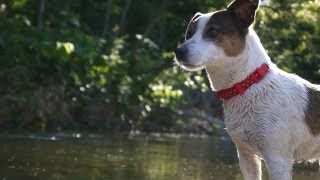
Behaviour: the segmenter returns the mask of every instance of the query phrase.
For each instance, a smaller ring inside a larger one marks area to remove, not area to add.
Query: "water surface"
[[[0,135],[0,179],[4,180],[17,179],[91,179],[130,180],[207,180],[211,179],[216,180],[242,180],[235,149],[232,143],[228,137],[206,138],[196,138],[173,136],[175,137],[165,137],[160,135],[152,136],[133,136],[123,135],[117,136],[81,134],[74,134],[12,134],[11,135],[5,134]],[[320,179],[320,175],[318,167],[307,165],[299,165],[294,171],[294,179],[299,180],[311,180]],[[264,175],[264,179],[267,179],[267,175]]]

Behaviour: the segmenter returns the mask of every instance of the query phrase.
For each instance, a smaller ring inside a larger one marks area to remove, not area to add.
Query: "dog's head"
[[[205,68],[207,65],[228,59],[228,57],[236,57],[243,52],[246,43],[245,38],[248,33],[248,28],[254,22],[256,11],[259,6],[259,0],[234,0],[228,7],[227,9],[207,14],[196,13],[189,23],[185,36],[186,41],[180,46],[175,51],[177,63],[185,69],[193,71]]]

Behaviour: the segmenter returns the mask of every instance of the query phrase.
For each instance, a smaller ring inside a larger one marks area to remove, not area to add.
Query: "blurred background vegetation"
[[[179,132],[217,134],[223,127],[223,118],[219,101],[208,87],[208,81],[204,72],[192,73],[185,72],[173,64],[173,51],[178,44],[184,41],[184,31],[189,20],[197,11],[206,12],[224,8],[230,1],[216,0],[64,0],[0,0],[0,130],[52,131],[75,130],[103,132],[128,131],[132,130],[166,132]],[[320,1],[274,0],[260,9],[255,24],[256,30],[273,61],[286,71],[295,73],[315,83],[320,83]]]

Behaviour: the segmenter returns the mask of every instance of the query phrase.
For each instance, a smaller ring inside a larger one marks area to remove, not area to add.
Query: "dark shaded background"
[[[183,41],[184,31],[189,20],[197,11],[206,12],[226,7],[230,1],[216,0],[147,0],[71,0],[67,1],[57,0],[1,0],[0,5],[0,129],[7,131],[56,131],[73,130],[103,132],[128,131],[132,130],[169,132],[200,133],[215,134],[220,133],[223,126],[223,120],[220,103],[208,87],[208,81],[204,72],[186,73],[173,64],[173,51],[177,45]],[[278,0],[264,6],[258,12],[255,28],[273,61],[286,71],[295,73],[315,83],[320,82],[320,21],[319,0],[305,1]]]

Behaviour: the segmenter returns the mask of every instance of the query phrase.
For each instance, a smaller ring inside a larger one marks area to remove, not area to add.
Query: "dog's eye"
[[[207,32],[207,35],[211,37],[213,37],[217,36],[219,32],[218,31],[218,30],[212,27],[213,28],[209,28]]]

